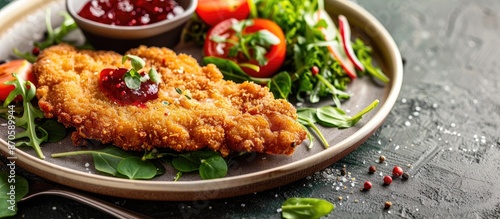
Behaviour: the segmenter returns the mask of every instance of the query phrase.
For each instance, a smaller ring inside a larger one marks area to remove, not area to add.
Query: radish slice
[[[366,70],[365,69],[363,65],[354,52],[351,43],[351,32],[350,27],[348,21],[346,17],[342,15],[338,15],[339,25],[339,29],[342,40],[342,42],[345,52],[350,60],[358,70],[362,71]]]
[[[347,56],[344,51],[341,44],[336,41],[332,41],[332,42],[328,47],[329,51],[340,64],[343,69],[349,77],[353,79],[357,77],[357,76],[354,65],[351,61]]]
[[[333,43],[328,46],[329,51],[333,56],[340,64],[342,68],[346,73],[349,77],[353,79],[357,77],[356,71],[354,66],[352,62],[348,57],[345,52],[343,48],[342,41],[338,42],[336,41],[336,37],[338,33],[337,28],[335,24],[331,18],[325,10],[318,10],[316,15],[317,20],[316,22],[322,19],[327,23],[327,27],[321,29],[322,32],[326,41],[332,41]],[[337,37],[340,38],[342,37]]]

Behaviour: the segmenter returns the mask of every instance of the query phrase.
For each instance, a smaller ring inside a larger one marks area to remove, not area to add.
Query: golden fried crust
[[[66,126],[77,128],[72,137],[75,143],[82,142],[81,139],[91,139],[113,144],[126,150],[149,150],[153,148],[169,148],[180,152],[193,151],[205,148],[221,152],[225,157],[232,151],[243,151],[276,154],[292,154],[295,146],[300,144],[306,138],[306,133],[296,121],[297,117],[295,108],[285,100],[275,100],[267,88],[251,83],[237,84],[231,81],[225,81],[219,70],[213,64],[201,68],[196,60],[185,54],[177,55],[169,49],[140,47],[127,52],[142,57],[146,62],[145,72],[154,66],[161,75],[163,81],[159,86],[159,98],[148,102],[142,107],[116,104],[102,93],[99,88],[99,72],[105,68],[130,67],[130,63],[121,64],[122,55],[109,51],[79,51],[68,45],[62,44],[45,49],[40,55],[33,68],[38,80],[37,96],[39,100],[39,105],[47,118],[55,117]],[[176,92],[176,88],[181,89],[189,98]]]

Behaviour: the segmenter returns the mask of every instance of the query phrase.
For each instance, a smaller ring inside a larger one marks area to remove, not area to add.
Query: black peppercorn
[[[375,173],[376,171],[376,167],[374,165],[370,165],[372,166],[369,166],[369,173]]]
[[[346,167],[343,167],[341,170],[341,175],[344,176],[346,175],[347,171],[346,172]]]
[[[402,176],[403,179],[405,180],[409,179],[410,176],[409,175],[407,172],[404,172]]]

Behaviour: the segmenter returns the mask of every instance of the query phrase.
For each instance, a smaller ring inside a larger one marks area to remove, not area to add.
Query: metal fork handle
[[[140,214],[110,203],[103,201],[99,199],[82,194],[75,192],[65,190],[51,189],[53,190],[48,190],[32,194],[23,198],[21,201],[27,200],[38,196],[45,195],[52,195],[59,196],[71,199],[91,207],[98,209],[111,215],[117,218],[124,219],[147,219],[151,217]]]

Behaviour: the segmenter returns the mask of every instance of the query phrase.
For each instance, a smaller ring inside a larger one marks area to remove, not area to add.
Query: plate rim
[[[352,135],[331,147],[306,158],[280,166],[255,172],[209,180],[182,181],[178,182],[170,181],[137,181],[87,173],[57,165],[37,158],[19,149],[14,149],[19,166],[44,178],[75,188],[111,196],[149,200],[170,200],[174,201],[193,200],[197,198],[205,198],[209,199],[231,197],[274,188],[281,185],[265,186],[270,181],[276,181],[285,177],[291,177],[293,181],[303,178],[288,175],[309,169],[320,170],[334,162],[335,157],[342,153],[353,151],[369,137],[385,120],[397,100],[401,89],[403,78],[403,66],[400,52],[392,37],[382,24],[371,14],[356,3],[344,0],[326,0],[325,5],[331,4],[339,6],[340,10],[348,9],[353,14],[367,22],[365,28],[373,28],[377,31],[376,35],[381,40],[380,44],[386,46],[382,56],[387,58],[393,64],[392,68],[387,67],[391,78],[389,91],[383,103],[379,107],[371,119]],[[19,0],[10,3],[0,10],[0,17],[9,18],[0,21],[0,27],[8,26],[2,29],[0,35],[4,34],[6,30],[17,23],[17,19],[24,17],[23,13],[33,11],[60,0],[41,1],[34,4],[29,0]],[[0,150],[4,156],[8,156],[7,142],[0,138]],[[261,185],[255,187],[255,191],[241,192],[242,188],[248,187],[254,185]],[[169,190],[158,193],[158,189]],[[202,194],[198,194],[201,187],[203,190]],[[83,186],[78,183],[88,184]],[[77,182],[67,182],[72,180]],[[138,196],[138,192],[143,194]]]

